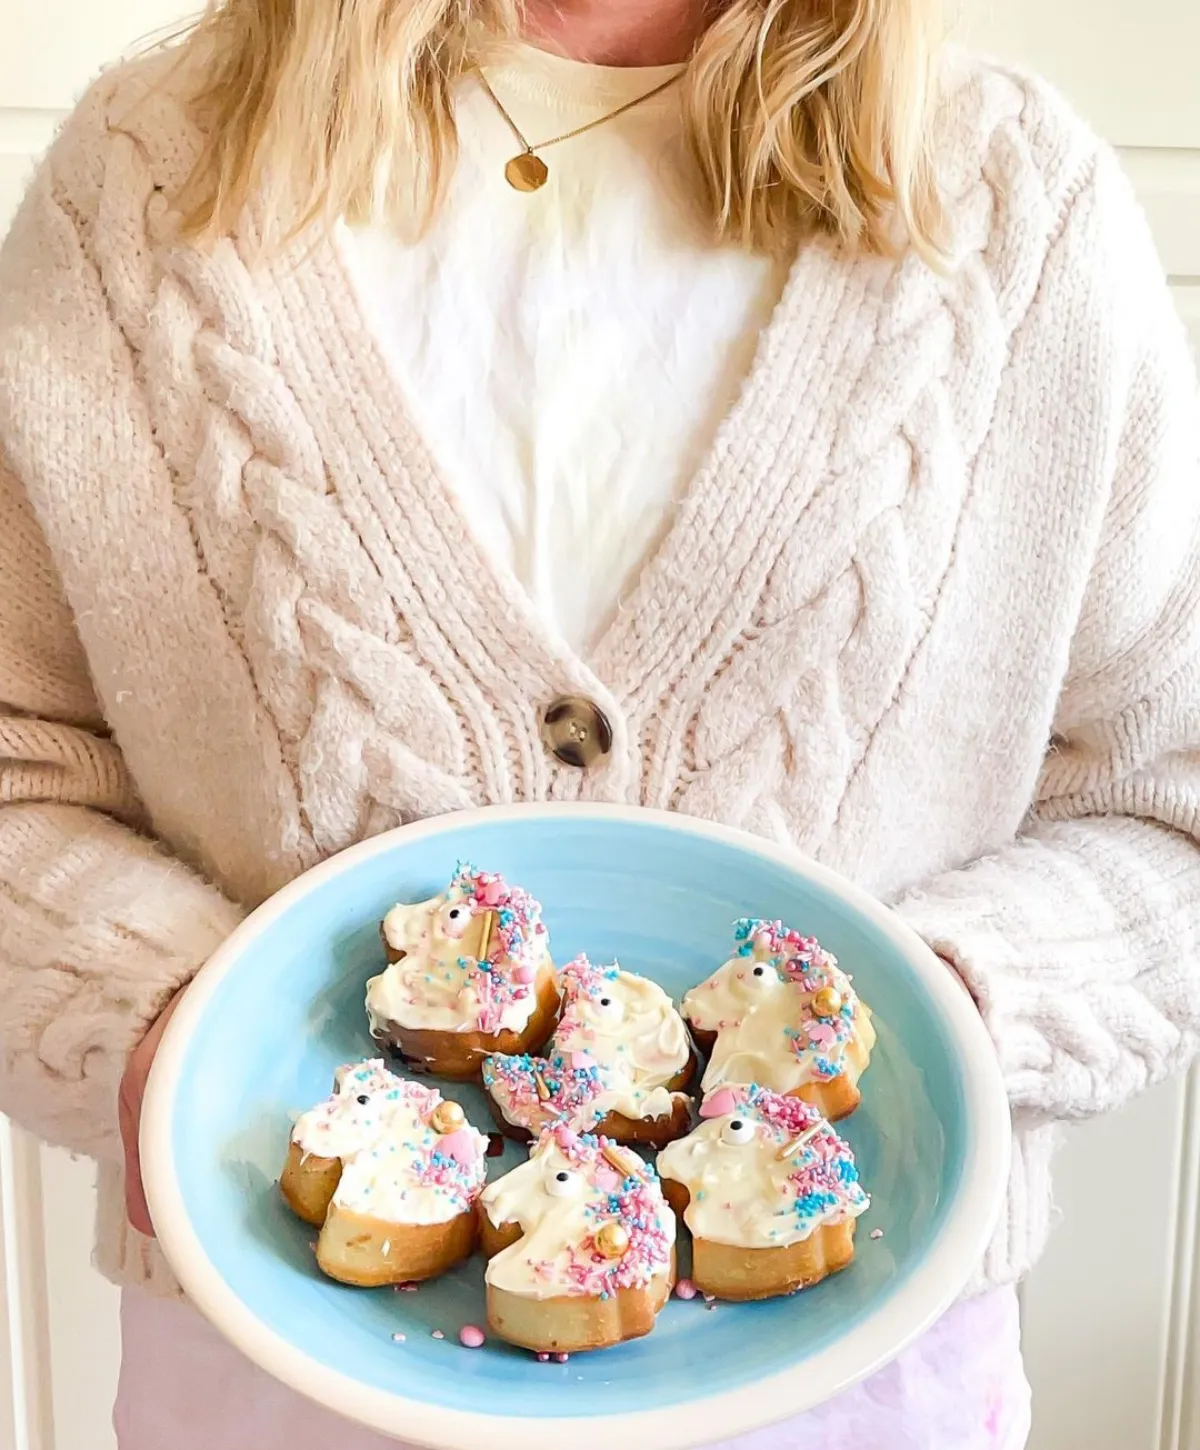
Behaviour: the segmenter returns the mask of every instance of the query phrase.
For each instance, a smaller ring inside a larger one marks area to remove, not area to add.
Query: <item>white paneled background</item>
[[[1200,1269],[1197,1198],[1200,1175],[1200,1079],[1159,1089],[1120,1116],[1072,1130],[1062,1156],[1058,1191],[1063,1220],[1047,1257],[1023,1292],[1026,1343],[1036,1402],[1033,1450],[1200,1450]],[[1178,302],[1200,350],[1200,0],[966,0],[968,31],[986,48],[1033,65],[1050,75],[1121,150],[1152,220]],[[113,1450],[109,1417],[119,1354],[117,1295],[89,1267],[92,1187],[90,1166],[39,1146],[0,1122],[0,1450]],[[0,232],[15,205],[30,167],[73,98],[102,61],[157,29],[173,25],[193,7],[178,0],[0,0]],[[1112,1182],[1133,1186],[1113,1197]]]

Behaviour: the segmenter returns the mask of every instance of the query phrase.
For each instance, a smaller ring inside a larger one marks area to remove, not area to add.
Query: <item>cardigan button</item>
[[[562,763],[581,769],[593,766],[604,760],[611,752],[613,740],[610,722],[595,703],[581,696],[564,696],[554,701],[543,714],[541,731],[542,739],[548,751]]]

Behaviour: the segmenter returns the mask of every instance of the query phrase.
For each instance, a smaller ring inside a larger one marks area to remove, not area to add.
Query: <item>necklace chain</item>
[[[499,99],[481,68],[477,73],[485,92],[521,147],[521,154],[509,161],[505,169],[506,178],[515,189],[523,191],[538,190],[548,178],[548,169],[537,153],[582,135],[623,115],[634,108],[647,102],[665,91],[679,80],[679,74],[674,75],[642,95],[636,97],[612,111],[567,132],[537,143],[530,143]]]

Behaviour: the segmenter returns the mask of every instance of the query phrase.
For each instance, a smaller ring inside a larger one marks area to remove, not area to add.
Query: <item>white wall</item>
[[[1022,0],[967,0],[970,37],[983,48],[1039,69],[1063,89],[1100,132],[1119,147],[1153,224],[1164,264],[1175,285],[1175,295],[1200,349],[1200,2],[1194,0]]]
[[[1197,1184],[1200,1180],[1200,1084],[1162,1088],[1124,1114],[1072,1133],[1058,1178],[1064,1224],[1024,1294],[1027,1350],[1035,1392],[1035,1450],[1200,1450],[1200,1287],[1197,1283]],[[971,30],[982,45],[1047,71],[1121,150],[1149,212],[1180,305],[1200,348],[1200,0],[1008,0],[972,8]],[[0,1450],[112,1450],[108,1419],[119,1348],[115,1293],[88,1268],[91,1180],[90,1167],[36,1146],[0,1125],[0,1213],[5,1249],[0,1262]],[[194,8],[181,0],[0,0],[0,230],[15,203],[33,157],[45,146],[61,114],[101,60]],[[1130,1189],[1114,1202],[1112,1177],[1137,1187],[1136,1240],[1131,1239]]]

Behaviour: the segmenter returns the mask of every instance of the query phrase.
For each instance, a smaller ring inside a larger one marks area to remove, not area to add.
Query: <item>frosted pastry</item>
[[[399,1054],[414,1069],[461,1080],[476,1077],[483,1059],[490,1052],[522,1053],[538,1050],[552,1033],[559,999],[540,905],[524,891],[508,885],[502,878],[461,864],[445,893],[415,905],[396,905],[386,916],[380,929],[390,965],[368,983],[366,1004],[373,1037]]]
[[[558,978],[563,1011],[546,1057],[493,1055],[483,1061],[483,1083],[492,1100],[498,1124],[510,1136],[529,1138],[560,1119],[580,1131],[595,1131],[619,1142],[659,1147],[688,1129],[692,1101],[683,1091],[695,1072],[694,1054],[685,1024],[666,993],[656,983],[613,966],[594,966],[582,955],[563,969]]]
[[[777,1297],[814,1284],[853,1261],[855,1221],[869,1206],[850,1148],[813,1106],[796,1097],[782,1096],[753,1085],[719,1088],[702,1103],[699,1127],[661,1152],[657,1161],[665,1194],[691,1232],[693,1241],[692,1281],[704,1292],[733,1301]]]
[[[674,1283],[676,1222],[653,1169],[628,1149],[560,1125],[545,1131],[531,1150],[529,1160],[489,1185],[478,1202],[482,1247],[488,1259],[486,1278],[488,1324],[498,1337],[535,1351],[570,1352],[602,1348],[650,1333]]]
[[[712,1054],[701,1085],[707,1091],[723,1083],[757,1083],[779,1093],[795,1094],[816,1105],[827,1119],[838,1120],[853,1112],[861,1100],[858,1084],[876,1040],[868,1008],[855,994],[850,979],[814,938],[803,936],[777,922],[744,919],[735,924],[736,952],[716,973],[684,996],[682,1011],[701,1047]]]
[[[283,1198],[297,1215],[321,1229],[317,1242],[317,1264],[328,1276],[351,1285],[372,1286],[433,1278],[472,1253],[478,1229],[473,1206],[485,1184],[487,1138],[468,1124],[462,1108],[433,1089],[395,1076],[378,1060],[339,1068],[331,1097],[296,1120],[280,1185]]]

